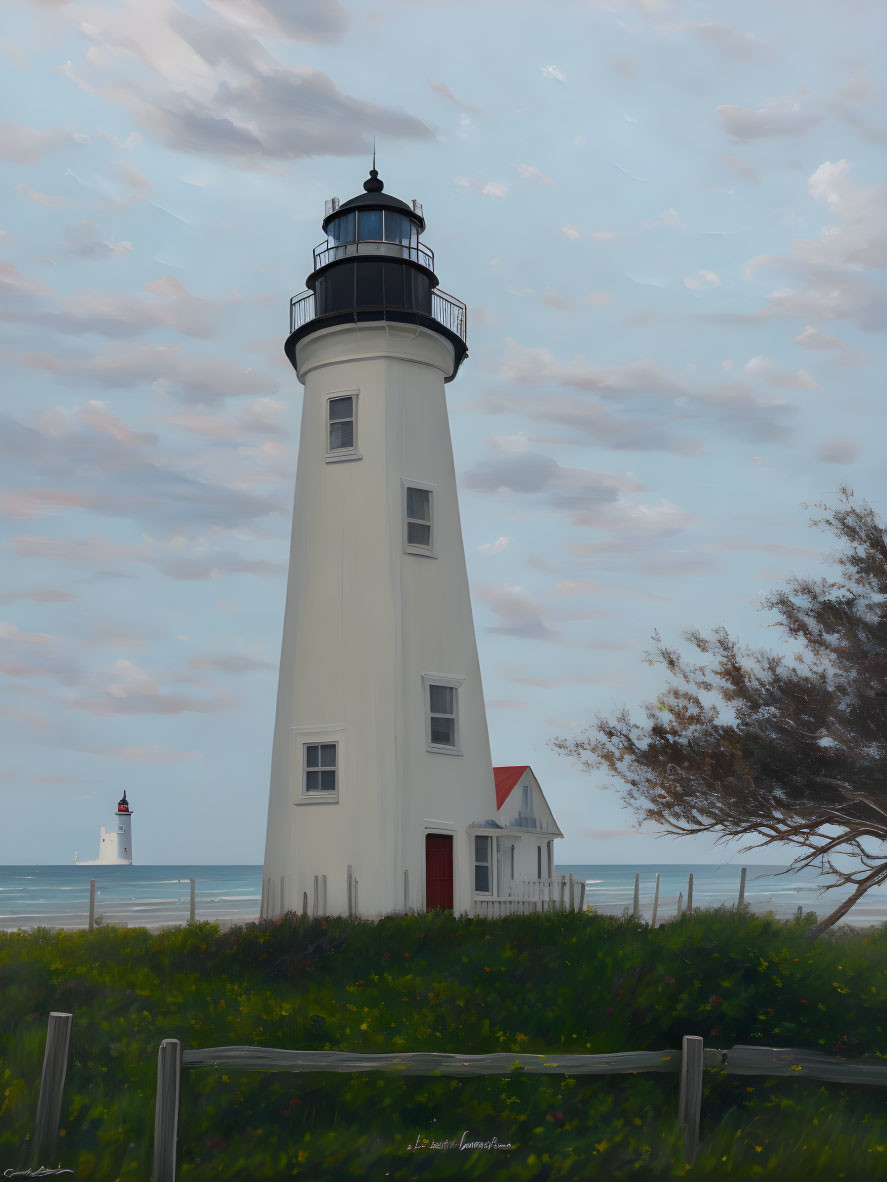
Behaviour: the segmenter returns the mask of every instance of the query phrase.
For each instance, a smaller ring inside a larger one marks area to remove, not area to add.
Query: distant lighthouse
[[[360,194],[342,204],[332,198],[322,224],[328,239],[316,248],[307,291],[291,301],[290,334],[284,347],[304,390],[271,776],[261,912],[267,918],[288,910],[371,916],[409,909],[469,909],[476,894],[492,891],[491,831],[496,829],[497,801],[465,561],[445,392],[466,354],[466,305],[438,289],[433,252],[420,240],[425,228],[422,206],[387,195],[374,167]]]
[[[123,796],[118,803],[115,818],[116,824],[114,830],[108,831],[101,826],[99,857],[94,861],[80,862],[77,851],[75,851],[75,862],[81,865],[132,865],[131,810],[124,790]]]

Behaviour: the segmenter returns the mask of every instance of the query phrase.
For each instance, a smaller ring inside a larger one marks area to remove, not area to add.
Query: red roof
[[[529,765],[493,767],[495,783],[497,809],[501,809],[513,789],[523,774],[528,769]]]

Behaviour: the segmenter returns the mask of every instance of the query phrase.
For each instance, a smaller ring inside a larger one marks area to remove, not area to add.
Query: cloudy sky
[[[75,846],[89,857],[123,787],[133,799],[136,856],[145,863],[261,861],[301,394],[283,351],[290,296],[303,288],[326,197],[359,193],[375,136],[387,191],[422,201],[442,286],[468,302],[470,357],[448,391],[465,539],[494,763],[532,763],[566,835],[560,862],[719,861],[710,841],[637,835],[613,788],[579,771],[546,745],[604,713],[654,697],[664,678],[643,659],[655,627],[673,643],[685,627],[723,625],[751,645],[779,645],[760,597],[793,573],[822,572],[831,539],[809,528],[804,502],[833,501],[842,481],[886,512],[883,381],[886,253],[884,7],[868,0],[698,3],[663,0],[410,0],[120,0],[111,4],[34,0],[4,9],[0,335],[4,373],[0,429],[0,791],[4,795],[0,862],[68,862]]]

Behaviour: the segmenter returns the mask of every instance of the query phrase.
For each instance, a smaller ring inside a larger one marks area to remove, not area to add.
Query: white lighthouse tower
[[[118,803],[115,818],[115,828],[109,831],[103,826],[100,831],[99,859],[92,861],[80,862],[78,852],[75,850],[75,862],[81,865],[132,865],[131,812],[124,789],[123,797]]]
[[[274,738],[261,912],[266,918],[288,910],[372,916],[409,909],[470,908],[476,890],[492,893],[497,802],[463,547],[445,392],[465,356],[465,304],[439,291],[432,251],[419,239],[425,227],[421,206],[387,195],[374,167],[360,195],[341,204],[330,200],[322,225],[329,238],[316,249],[307,291],[293,299],[286,351],[304,390],[288,581]]]

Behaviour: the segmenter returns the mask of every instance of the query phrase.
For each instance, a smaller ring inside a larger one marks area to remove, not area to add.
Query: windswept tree
[[[838,506],[817,505],[823,515],[810,524],[831,531],[844,545],[832,558],[840,573],[837,579],[794,578],[764,601],[792,651],[784,654],[742,647],[720,626],[709,637],[691,629],[683,638],[708,659],[697,665],[665,646],[657,632],[649,661],[663,665],[671,679],[655,702],[644,703],[645,723],[635,723],[625,708],[611,721],[598,714],[594,723],[576,739],[556,738],[550,744],[589,770],[606,769],[624,784],[623,796],[641,822],[652,822],[675,835],[715,834],[719,841],[754,838],[743,850],[785,843],[799,849],[790,870],[819,866],[826,889],[853,888],[840,904],[813,929],[817,935],[841,919],[871,888],[887,881],[887,529],[868,503],[855,501],[853,492],[842,486]]]

